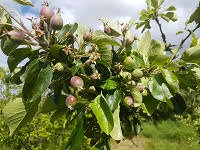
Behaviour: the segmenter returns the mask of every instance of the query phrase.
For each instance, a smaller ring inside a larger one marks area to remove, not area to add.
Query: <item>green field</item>
[[[199,134],[198,134],[193,126],[189,126],[185,123],[178,121],[167,120],[165,121],[160,121],[156,123],[151,122],[147,122],[143,123],[143,129],[142,133],[138,138],[134,137],[133,139],[129,140],[122,141],[119,145],[113,141],[112,142],[112,150],[199,150],[200,148],[200,139]]]

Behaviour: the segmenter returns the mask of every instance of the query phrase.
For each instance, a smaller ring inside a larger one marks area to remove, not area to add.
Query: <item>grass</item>
[[[200,145],[199,143],[200,138],[192,126],[187,126],[187,124],[185,124],[179,121],[165,120],[166,121],[161,121],[155,124],[152,122],[147,122],[143,124],[143,128],[144,128],[142,135],[146,138],[150,139],[150,141],[146,143],[145,144],[146,149],[144,150],[168,150],[166,149],[175,150],[198,150],[200,149]]]
[[[199,136],[193,127],[179,121],[166,120],[164,121],[160,121],[156,123],[150,122],[145,122],[142,124],[144,131],[143,129],[142,133],[139,138],[139,147],[137,147],[131,142],[127,140],[122,142],[118,145],[113,142],[112,143],[112,150],[200,150],[200,138]],[[133,141],[135,144],[136,140],[134,137]]]

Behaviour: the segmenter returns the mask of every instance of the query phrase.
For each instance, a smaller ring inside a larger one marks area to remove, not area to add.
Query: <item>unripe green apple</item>
[[[132,73],[133,78],[138,79],[142,77],[143,75],[143,73],[141,69],[135,69]]]
[[[130,56],[129,56],[127,57],[126,57],[123,63],[124,68],[128,70],[133,70],[135,65],[134,66],[135,62],[135,59]]]
[[[59,62],[55,64],[57,65],[54,66],[54,68],[59,71],[64,71],[65,67],[65,65],[63,63]]]
[[[125,81],[130,81],[132,77],[131,74],[132,73],[126,72],[121,71],[120,74]]]
[[[127,107],[128,107],[132,106],[134,101],[133,101],[132,97],[128,96],[126,96],[123,101],[123,104]]]

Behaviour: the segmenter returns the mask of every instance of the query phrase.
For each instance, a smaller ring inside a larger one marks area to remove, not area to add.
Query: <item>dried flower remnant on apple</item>
[[[44,2],[42,9],[40,11],[40,17],[43,17],[45,22],[49,24],[51,19],[55,14],[52,8],[49,7],[49,3],[48,2]]]
[[[134,105],[134,101],[133,101],[132,97],[128,96],[126,96],[123,101],[123,102],[126,107],[130,107]]]
[[[66,104],[69,109],[73,109],[73,106],[76,105],[77,101],[77,98],[76,97],[72,95],[68,95],[68,97],[66,99]]]
[[[87,41],[91,41],[93,36],[92,33],[91,29],[90,31],[86,31],[83,35],[83,40]]]
[[[82,90],[84,85],[84,82],[81,77],[77,76],[73,76],[70,81],[70,83],[74,89],[75,88],[79,90]]]

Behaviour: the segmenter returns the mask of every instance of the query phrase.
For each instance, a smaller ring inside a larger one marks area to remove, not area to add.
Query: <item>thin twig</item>
[[[200,29],[200,24],[198,24],[193,30],[189,30],[188,29],[189,33],[181,42],[176,53],[174,55],[172,59],[174,59],[177,55],[179,52],[181,48],[182,50],[183,45],[187,39],[191,36],[191,34],[197,30],[199,27]]]
[[[21,18],[19,22],[13,15],[12,17],[12,15],[0,2],[0,8],[1,8],[5,11],[6,11],[9,16],[17,23],[25,30],[24,32],[30,36],[38,42],[38,40],[34,37],[35,36],[31,34],[30,31],[29,31],[21,20]]]
[[[14,28],[16,28],[20,30],[22,30],[20,28],[11,24],[7,23],[0,23],[0,25],[4,25],[11,26]]]
[[[166,38],[166,37],[162,29],[162,27],[157,17],[155,20],[158,26],[161,33],[161,35],[162,39],[166,46],[167,43]]]
[[[12,27],[17,29],[25,33],[25,34],[27,33],[23,31],[25,30],[23,30],[18,27],[8,23],[0,23],[0,25],[5,25],[12,26]],[[36,46],[39,44],[29,40],[25,40],[25,42],[27,42],[29,44]],[[9,33],[6,33],[0,36],[1,37],[2,37],[8,34]]]
[[[180,50],[185,42],[190,36],[191,34],[197,30],[200,26],[200,24],[198,24],[192,31],[188,30],[189,32],[189,33],[181,42],[178,49]]]
[[[25,39],[25,41],[26,43],[31,45],[36,46],[39,44],[32,41],[28,40]]]

